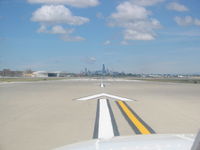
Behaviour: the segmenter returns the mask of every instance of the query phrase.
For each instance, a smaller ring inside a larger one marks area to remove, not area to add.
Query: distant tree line
[[[30,74],[34,71],[30,70],[22,71],[15,71],[8,69],[2,69],[4,70],[0,71],[0,76],[3,77],[21,77],[25,74]]]

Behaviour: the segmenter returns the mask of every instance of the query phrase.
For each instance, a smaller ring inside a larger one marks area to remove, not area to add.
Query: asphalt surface
[[[100,81],[94,80],[67,80],[65,81],[51,81],[23,83],[16,83],[0,84],[0,150],[47,150],[73,143],[92,139],[93,135],[96,116],[97,100],[83,101],[75,101],[74,99],[104,92],[110,94],[136,100],[136,101],[126,103],[143,121],[157,133],[161,134],[178,133],[197,133],[200,127],[200,84],[169,83],[138,81],[114,80],[105,81],[106,88],[100,88]],[[135,132],[117,105],[115,101],[110,100],[111,107],[119,132],[120,136],[131,135],[137,134]]]

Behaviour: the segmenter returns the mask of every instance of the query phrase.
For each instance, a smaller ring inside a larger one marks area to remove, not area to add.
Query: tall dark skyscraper
[[[102,72],[103,74],[107,74],[106,73],[105,65],[103,63]]]

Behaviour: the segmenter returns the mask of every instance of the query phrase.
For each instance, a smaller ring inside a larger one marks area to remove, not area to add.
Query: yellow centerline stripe
[[[125,102],[119,101],[117,101],[120,106],[125,113],[132,122],[138,129],[141,133],[142,134],[151,134],[151,132],[140,122],[137,118],[130,110],[124,103]]]

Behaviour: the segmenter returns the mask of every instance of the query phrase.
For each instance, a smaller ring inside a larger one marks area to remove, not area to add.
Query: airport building
[[[53,72],[41,71],[37,71],[32,73],[32,77],[64,77],[65,74],[61,72],[57,71],[58,72]]]
[[[32,77],[48,77],[48,72],[44,71],[37,71],[32,73]]]

